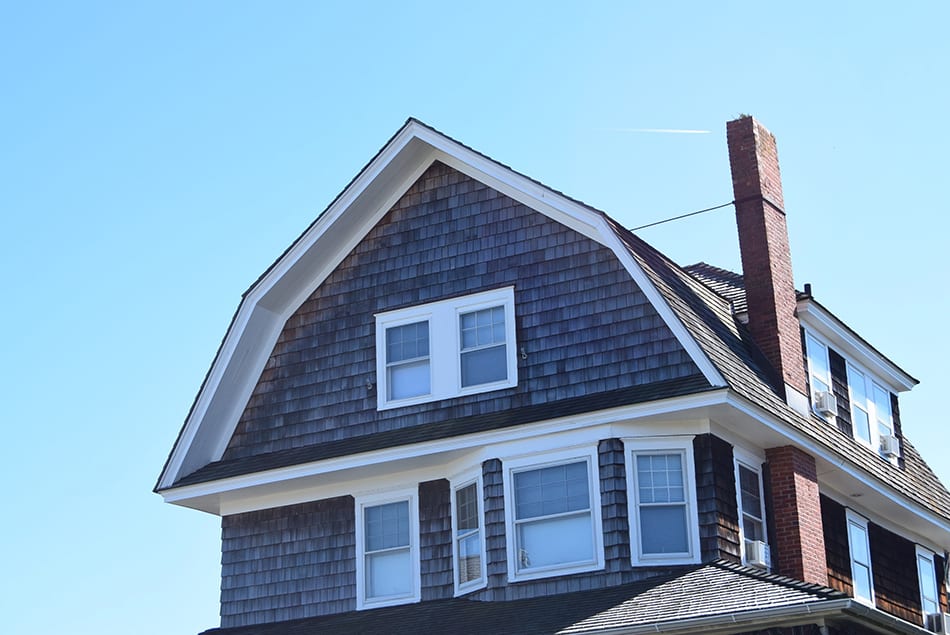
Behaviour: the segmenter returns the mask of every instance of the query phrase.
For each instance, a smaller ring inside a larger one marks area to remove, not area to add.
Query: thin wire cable
[[[712,207],[677,216],[663,220],[632,228],[628,231],[636,231],[673,221],[720,209],[734,204],[735,200],[726,203]]]

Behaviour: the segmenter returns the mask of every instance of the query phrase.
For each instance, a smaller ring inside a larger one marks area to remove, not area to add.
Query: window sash
[[[689,556],[692,552],[689,501],[686,463],[687,455],[683,450],[636,451],[632,452],[635,500],[638,532],[636,537],[639,556],[645,559]],[[665,469],[654,469],[660,467],[661,457]],[[670,462],[672,457],[676,458],[675,464]],[[670,467],[679,468],[674,472]],[[658,477],[664,480],[657,482]]]
[[[855,598],[867,602],[874,603],[873,577],[867,521],[848,512],[847,520],[849,549],[851,564],[853,593]]]
[[[399,493],[376,494],[357,498],[356,506],[357,608],[393,605],[418,600],[420,592],[418,541],[418,510],[413,491],[403,491]]]
[[[809,376],[813,394],[820,391],[831,391],[831,379],[829,355],[827,347],[816,339],[811,335],[806,333],[806,350],[808,362]]]
[[[599,537],[600,525],[596,511],[599,507],[596,452],[592,452],[586,456],[558,456],[559,461],[545,464],[518,462],[506,471],[506,490],[510,497],[506,505],[508,520],[508,545],[509,575],[512,580],[528,579],[588,570],[603,566],[602,543]]]
[[[937,588],[937,582],[934,558],[932,554],[924,551],[918,547],[916,555],[917,563],[917,569],[921,600],[922,612],[926,615],[940,612],[939,595]]]
[[[453,538],[455,562],[455,582],[457,590],[466,590],[476,586],[484,580],[484,552],[482,540],[482,524],[480,490],[477,480],[453,488],[453,522],[455,533]]]

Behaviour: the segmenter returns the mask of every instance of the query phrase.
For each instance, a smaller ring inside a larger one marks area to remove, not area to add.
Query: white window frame
[[[578,448],[541,454],[535,454],[503,460],[503,479],[505,491],[506,535],[508,582],[516,582],[590,571],[601,570],[605,567],[603,538],[599,466],[597,447],[588,448]],[[514,488],[514,474],[521,472],[579,462],[587,463],[593,554],[591,561],[584,561],[530,568],[519,568],[519,544],[517,536],[516,503]]]
[[[457,476],[450,481],[451,491],[451,515],[453,566],[454,592],[455,596],[466,594],[475,590],[483,588],[487,585],[487,559],[485,537],[484,491],[481,470]],[[472,485],[475,485],[478,504],[477,518],[478,522],[478,537],[480,553],[480,577],[476,580],[461,583],[460,578],[461,564],[458,557],[459,549],[457,491]]]
[[[515,322],[514,286],[494,290],[416,306],[375,315],[376,339],[377,410],[382,410],[517,386],[517,348]],[[502,380],[465,387],[461,385],[461,344],[459,321],[462,314],[503,305],[505,314],[507,377]],[[429,331],[429,393],[401,399],[388,399],[389,392],[386,353],[386,330],[390,328],[427,320]]]
[[[926,625],[928,615],[941,612],[940,599],[935,562],[935,555],[932,551],[916,544],[915,554],[916,568],[920,592],[921,608],[924,617],[924,621]],[[933,585],[931,589],[925,589],[924,585],[924,581],[920,574],[922,560],[929,566],[933,579]],[[928,612],[925,607],[928,591],[932,596],[936,607],[935,611]]]
[[[814,405],[816,401],[816,396],[820,389],[816,384],[816,380],[822,382],[828,387],[828,391],[833,392],[833,382],[831,374],[829,349],[824,343],[819,340],[807,330],[805,331],[806,353],[808,364],[809,386],[811,394],[809,398],[814,410]],[[827,375],[823,374],[814,361],[820,360],[824,361],[824,365],[828,370]]]
[[[421,577],[419,547],[419,517],[417,488],[357,496],[355,501],[356,523],[356,566],[357,610],[418,602],[421,600]],[[398,502],[408,502],[409,512],[409,534],[410,572],[411,578],[410,593],[397,596],[387,596],[379,599],[367,598],[365,562],[366,557],[365,546],[365,509],[371,507]]]
[[[854,599],[862,603],[874,606],[874,582],[868,520],[848,508],[846,514],[847,533],[849,550],[849,558],[851,569],[852,591]],[[868,573],[870,592],[870,597],[858,596],[857,591],[855,569],[856,565],[865,566],[856,556],[864,556],[867,561],[866,565]],[[867,554],[856,554],[850,536],[852,526],[864,532]]]
[[[888,430],[888,434],[893,435],[894,431],[893,414],[890,402],[891,394],[889,390],[875,379],[873,375],[850,361],[847,361],[847,376],[853,436],[858,442],[869,447],[877,453],[881,455],[881,434],[879,428],[879,418],[881,414],[878,409],[874,391],[879,390],[884,393],[886,400],[886,417],[881,418]],[[854,413],[855,406],[868,414],[870,443],[868,443],[857,435]],[[862,403],[856,401],[853,388],[858,381],[863,382],[865,390],[866,401]]]
[[[760,514],[764,542],[768,545],[768,531],[765,506],[765,496],[763,476],[761,466],[764,461],[749,452],[734,448],[734,465],[738,513],[739,517],[739,530],[741,561],[745,564],[747,560],[746,549],[745,545],[746,541],[743,518],[744,512],[742,501],[740,477],[740,466],[756,474],[759,486]]]
[[[696,497],[696,482],[693,446],[693,436],[670,436],[661,437],[624,439],[629,524],[631,545],[631,561],[634,566],[638,566],[699,563],[701,558],[700,548],[698,511]],[[639,495],[636,478],[636,455],[681,454],[683,458],[687,535],[689,546],[686,552],[674,554],[644,554],[640,537],[640,518]]]

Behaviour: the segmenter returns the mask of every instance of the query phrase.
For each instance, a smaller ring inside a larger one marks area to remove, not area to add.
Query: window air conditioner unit
[[[751,566],[768,569],[771,565],[770,558],[770,548],[765,542],[756,540],[745,540],[745,551],[746,563]]]
[[[837,414],[837,401],[835,395],[829,391],[817,391],[815,394],[815,402],[814,406],[818,413],[824,416],[829,416]]]
[[[898,457],[900,453],[900,443],[897,437],[890,435],[882,435],[880,438],[880,450],[883,455],[889,458]]]
[[[933,632],[943,635],[950,635],[950,614],[944,613],[933,613],[926,616],[927,629]]]

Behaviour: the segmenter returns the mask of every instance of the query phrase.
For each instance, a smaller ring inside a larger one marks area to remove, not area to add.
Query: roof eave
[[[815,331],[835,345],[847,357],[863,365],[891,386],[896,392],[908,391],[920,382],[880,352],[829,310],[809,295],[800,295],[797,305],[797,314],[802,325]]]

